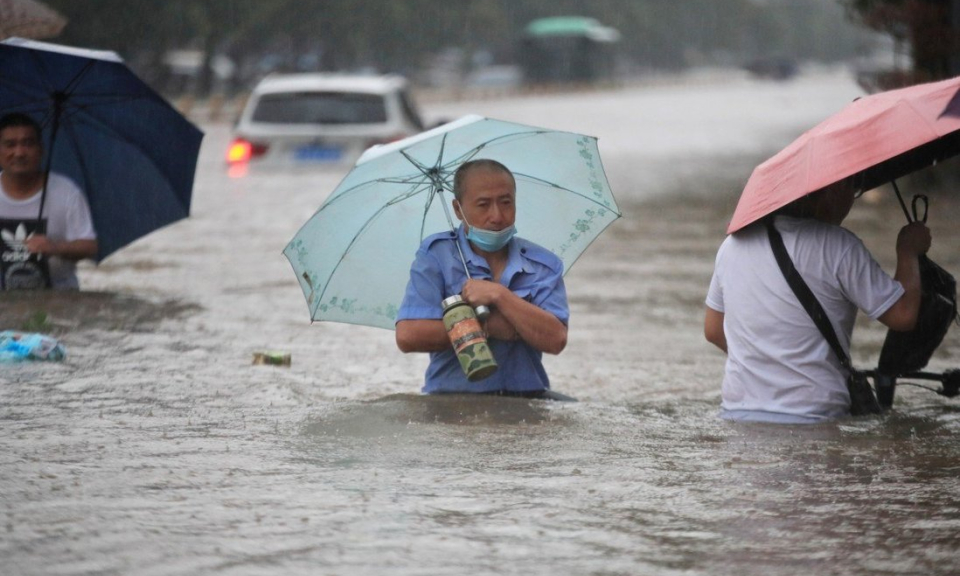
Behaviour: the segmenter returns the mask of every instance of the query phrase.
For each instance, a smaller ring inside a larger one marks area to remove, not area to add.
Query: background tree
[[[906,42],[909,46],[913,65],[911,73],[888,77],[886,88],[902,85],[947,78],[960,73],[960,63],[957,52],[959,47],[957,22],[960,9],[958,0],[842,0],[852,17],[874,29],[888,34],[898,43]]]
[[[115,50],[147,81],[168,93],[183,89],[170,81],[171,69],[163,63],[172,50],[191,49],[203,54],[201,70],[191,81],[189,89],[204,95],[214,87],[214,56],[228,56],[237,66],[234,88],[245,88],[270,71],[353,70],[362,69],[403,73],[415,78],[444,48],[460,49],[465,68],[486,63],[516,64],[524,29],[532,19],[549,16],[574,15],[593,17],[622,33],[617,48],[624,69],[631,73],[703,65],[741,65],[758,56],[780,55],[802,60],[832,61],[852,57],[863,43],[863,33],[843,18],[843,7],[831,0],[554,0],[307,0],[44,0],[70,20],[56,43]]]

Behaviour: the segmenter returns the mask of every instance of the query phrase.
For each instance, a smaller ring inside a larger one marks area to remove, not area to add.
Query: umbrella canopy
[[[948,80],[879,93],[858,99],[802,135],[780,152],[757,167],[747,182],[727,231],[732,233],[801,197],[853,175],[860,175],[863,188],[869,189],[952,156],[960,152],[960,117],[950,113],[951,103],[960,89],[960,77]]]
[[[66,25],[67,21],[62,15],[45,5],[35,0],[0,0],[0,40],[12,37],[35,38],[48,38],[58,35]]]
[[[114,52],[88,50],[18,39],[0,42],[0,115],[12,112],[23,112],[35,118],[43,128],[44,148],[48,169],[68,175],[84,190],[90,206],[99,244],[98,261],[125,245],[161,227],[188,216],[198,152],[203,134],[127,68]]]
[[[454,228],[450,207],[454,171],[464,162],[481,158],[497,160],[513,171],[516,181],[517,227],[519,235],[545,247],[561,258],[567,271],[592,241],[621,214],[605,177],[595,138],[573,133],[549,130],[475,116],[468,116],[410,138],[368,150],[284,250],[300,282],[313,320],[327,320],[393,329],[416,250],[425,236]]]

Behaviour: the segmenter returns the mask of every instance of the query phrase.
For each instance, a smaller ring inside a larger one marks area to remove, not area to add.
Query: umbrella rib
[[[393,198],[389,201],[385,203],[385,207],[391,206],[396,204],[407,200],[412,197],[417,195],[427,189],[425,186],[423,187],[415,187],[408,191]]]
[[[906,99],[902,99],[898,102],[905,104],[910,110],[919,120],[923,125],[927,127],[934,136],[931,141],[941,138],[942,136],[937,130],[934,122],[932,122],[925,117],[921,110],[917,109],[917,108],[913,101]]]
[[[443,135],[440,150],[435,165],[431,167],[427,165],[408,154],[406,150],[397,151],[412,164],[421,174],[413,174],[408,177],[399,177],[380,178],[366,181],[344,190],[335,197],[328,200],[318,211],[322,211],[328,206],[354,193],[358,192],[360,188],[379,183],[390,183],[401,184],[414,183],[415,179],[423,175],[429,175],[433,169],[443,178],[435,180],[440,184],[442,189],[453,190],[448,180],[452,172],[449,168],[477,155],[482,149],[505,138],[530,137],[550,132],[543,130],[533,130],[535,131],[513,133],[494,138],[469,150],[445,163],[443,159],[447,134]]]
[[[135,99],[148,99],[143,97],[132,98],[119,98],[108,101],[103,101],[92,104],[79,104],[72,98],[68,95],[61,113],[61,119],[68,119],[91,108],[102,105],[107,105],[128,102]],[[50,113],[52,98],[47,98],[50,94],[44,94],[45,99],[42,101],[35,101],[25,104],[18,104],[1,110],[5,112],[9,110],[15,110],[27,113],[38,112],[46,115]],[[27,97],[34,97],[29,92],[21,90],[16,91]],[[45,118],[43,122],[45,124],[49,122],[49,118]]]
[[[406,158],[410,163],[424,174],[426,174],[429,172],[430,168],[425,165],[409,155],[407,153],[405,150],[399,150],[400,154]]]
[[[510,138],[527,138],[551,132],[544,130],[536,130],[525,132],[517,132],[496,137],[467,150],[458,156],[453,158],[445,164],[440,165],[445,168],[465,162],[479,154],[484,148],[497,145],[499,141]]]
[[[74,107],[65,113],[61,117],[65,117],[75,123],[79,124],[83,124],[89,128],[97,131],[115,140],[128,145],[139,152],[141,157],[148,161],[154,168],[158,168],[152,160],[151,156],[144,151],[142,146],[126,137],[124,134],[117,131],[109,125],[102,122],[84,109]],[[177,198],[178,203],[186,209],[187,208]],[[70,125],[70,123],[62,122],[63,125]]]
[[[415,174],[405,178],[401,177],[393,178],[389,177],[375,180],[371,182],[384,183],[399,184],[403,184],[414,183],[418,181],[422,181],[421,174]]]
[[[468,150],[462,154],[452,159],[443,166],[447,167],[460,164],[473,158],[477,155],[485,148],[495,144],[499,140],[518,137],[532,137],[541,134],[547,133],[550,131],[539,130],[541,131],[534,131],[510,134],[495,138]],[[523,179],[533,182],[544,184],[553,188],[571,193],[607,209],[613,209],[602,202],[586,194],[559,185],[544,179],[528,174],[520,172],[513,172],[514,176]],[[619,211],[614,211],[620,216]]]
[[[451,160],[443,166],[447,167],[465,162],[479,154],[481,150],[497,140],[508,137],[519,136],[529,137],[548,132],[546,131],[533,131],[535,132],[517,133],[494,139],[470,149],[459,156]],[[610,209],[608,206],[586,194],[559,185],[544,179],[528,174],[520,172],[513,172],[514,176],[520,178],[533,182],[544,184],[556,189],[565,191],[581,197],[606,208]]]
[[[366,181],[355,186],[344,190],[335,197],[330,199],[321,206],[318,212],[322,211],[327,207],[355,193],[368,186],[381,183],[396,184],[418,184],[423,182],[422,177],[430,175],[431,169],[411,156],[404,150],[399,150],[399,153],[410,162],[413,166],[419,170],[420,174],[412,174],[406,177],[388,177],[375,179]],[[444,143],[441,147],[440,157],[442,157]],[[445,144],[446,138],[444,134],[443,141]],[[440,158],[437,159],[439,164]]]
[[[97,192],[98,187],[89,179],[90,171],[87,164],[85,150],[76,131],[77,123],[62,123],[60,134],[66,133],[66,138],[74,153],[81,174],[84,180],[81,187],[93,211],[96,204]],[[189,213],[189,207],[180,202],[180,198],[169,185],[164,188],[174,203],[182,209],[185,216]],[[105,258],[108,254],[102,257],[98,256],[98,262]],[[119,249],[123,245],[114,247],[111,251]],[[106,247],[101,246],[101,254]],[[145,159],[149,160],[148,156],[142,155]],[[117,137],[121,142],[126,140]]]
[[[519,179],[525,179],[529,181],[546,185],[559,190],[565,191],[590,201],[594,203],[609,208],[601,202],[584,193],[562,186],[544,179],[539,178],[525,173],[518,173],[513,174]]]
[[[330,280],[335,276],[337,271],[344,260],[359,239],[370,227],[377,218],[387,209],[393,205],[408,199],[422,192],[424,188],[415,188],[392,199],[381,207],[365,221],[346,247],[325,281],[322,289],[316,300],[316,305],[311,311],[311,316],[315,316],[318,308],[330,284]]]
[[[107,106],[130,102],[138,100],[155,101],[150,95],[143,94],[139,95],[99,95],[79,94],[74,92],[69,94],[68,101],[74,109],[85,111],[89,109],[103,106]],[[78,103],[78,99],[83,101]]]
[[[417,160],[408,154],[406,150],[402,149],[398,152],[414,166],[423,173],[427,174],[431,172],[431,170],[438,170],[441,166],[443,156],[445,149],[447,134],[443,134],[437,159],[433,166],[429,167],[425,164]]]
[[[67,96],[67,102],[75,108],[81,110],[93,107],[109,105],[137,100],[153,100],[150,96],[145,94],[139,95],[84,94],[80,94],[69,90],[60,91],[51,88],[39,91],[44,99],[42,102],[35,101],[28,103],[22,103],[3,108],[4,112],[11,110],[46,112],[50,110],[49,100],[55,92],[61,92]],[[4,86],[26,97],[35,98],[38,91],[27,84],[21,83],[9,78],[3,78]],[[83,99],[83,104],[77,103],[78,97]]]
[[[62,89],[50,85],[47,79],[53,77],[40,52],[31,50],[30,54],[38,68],[42,69],[42,74],[39,75],[48,87],[44,95],[56,97],[56,94],[69,95],[72,87],[79,83],[81,79],[96,62],[96,60],[89,60],[85,62],[78,72],[70,79]]]
[[[80,114],[77,110],[76,113],[70,115],[71,118],[76,117],[84,120],[84,123],[77,120],[74,122],[82,123],[107,135],[118,141],[126,144],[140,153],[140,157],[145,160],[159,172],[161,172],[150,155],[145,153],[142,147],[109,126],[100,122],[88,122],[96,118],[88,114]],[[173,194],[175,200],[184,210],[188,210],[188,206],[184,205],[177,194]],[[64,125],[72,125],[68,123]]]
[[[330,198],[318,209],[318,213],[330,206],[353,194],[358,193],[371,186],[382,183],[399,184],[418,184],[423,182],[421,174],[412,175],[408,178],[387,178],[367,180],[344,190],[334,197]]]
[[[442,163],[442,159],[445,151],[445,147],[448,134],[444,134],[441,140],[441,144],[440,149],[438,153],[437,159],[433,167],[439,168]]]
[[[73,87],[80,83],[82,78],[97,61],[91,59],[83,64],[83,66],[71,80],[66,85],[62,91],[65,94],[70,94]]]
[[[467,159],[472,158],[478,154],[484,148],[495,145],[500,141],[505,139],[524,138],[531,137],[551,132],[544,130],[532,130],[532,131],[512,133],[495,137],[479,145],[468,150],[444,163],[443,158],[444,157],[447,134],[443,135],[437,159],[433,166],[428,166],[409,155],[406,151],[401,149],[398,152],[420,171],[426,174],[435,168],[441,175],[448,176],[452,171],[449,167],[463,163]],[[447,185],[447,189],[450,189],[448,182],[444,181]]]
[[[98,61],[92,59],[87,61],[62,88],[55,87],[46,80],[52,76],[40,52],[31,50],[30,55],[36,66],[43,71],[38,76],[42,78],[47,87],[41,91],[46,97],[59,93],[69,97],[78,95],[75,89],[89,71]],[[103,104],[111,104],[127,100],[144,98],[148,95],[122,96],[106,93],[108,94],[83,94],[84,97],[98,97],[104,99]],[[3,78],[4,83],[8,88],[12,87],[22,94],[29,96],[35,92],[30,85],[19,83],[9,78]]]
[[[21,94],[27,97],[35,98],[35,94],[39,91],[30,85],[19,82],[14,79],[3,76],[2,80],[5,88],[12,89]],[[19,104],[8,108],[4,108],[4,111],[18,108],[23,105]],[[48,106],[44,106],[42,110],[47,110]],[[46,92],[41,92],[45,96],[49,94]]]
[[[51,77],[50,72],[39,52],[31,50],[29,53],[31,58],[34,62],[36,67],[40,69],[42,73],[37,75],[43,80],[45,86],[47,86],[43,93],[48,96],[56,91],[54,87],[49,84],[49,80]]]
[[[421,218],[421,225],[419,237],[420,241],[422,242],[425,233],[427,216],[437,193],[443,193],[442,190],[438,192],[435,190],[433,185],[431,185],[427,200],[424,205],[423,215]]]
[[[90,206],[94,205],[93,200],[96,194],[92,185],[88,178],[88,171],[85,156],[82,152],[83,148],[79,145],[79,141],[73,124],[65,123],[61,126],[61,133],[66,132],[69,143],[73,148],[76,153],[77,162],[79,163],[80,171],[84,179],[82,183],[82,189],[86,195]]]

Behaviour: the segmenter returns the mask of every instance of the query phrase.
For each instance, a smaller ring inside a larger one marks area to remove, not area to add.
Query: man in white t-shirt
[[[75,271],[77,260],[96,257],[98,247],[89,207],[81,190],[70,179],[55,173],[49,174],[44,194],[44,176],[41,166],[42,151],[40,126],[26,114],[13,113],[0,117],[0,289],[34,289],[38,288],[75,289],[79,287]]]
[[[819,422],[848,415],[850,403],[845,375],[833,351],[787,283],[775,259],[764,223],[758,222],[727,237],[719,249],[706,303],[705,338],[728,354],[722,388],[722,417],[733,420],[793,423]],[[930,232],[924,224],[917,221],[902,228],[897,239],[897,269],[894,279],[884,273],[857,236],[840,226],[852,207],[857,192],[850,178],[798,200],[772,216],[795,267],[824,309],[844,350],[848,353],[857,309],[895,330],[909,330],[915,325],[920,301],[919,255],[928,251],[931,241]]]

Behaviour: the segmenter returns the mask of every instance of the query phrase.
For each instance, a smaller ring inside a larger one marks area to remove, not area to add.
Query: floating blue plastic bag
[[[42,360],[59,361],[65,357],[65,349],[56,339],[42,334],[11,331],[2,331],[0,335],[0,363],[9,363],[32,360]]]

